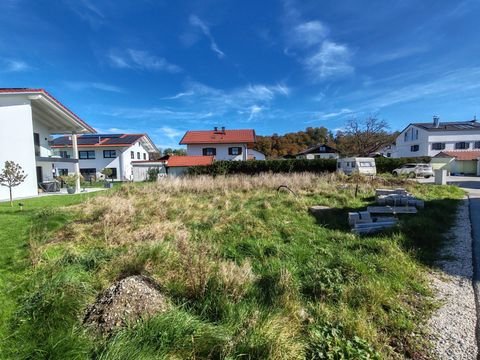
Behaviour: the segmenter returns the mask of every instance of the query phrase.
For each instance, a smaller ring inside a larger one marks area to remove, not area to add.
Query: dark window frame
[[[455,144],[455,149],[458,150],[464,150],[469,149],[470,145],[470,143],[468,142],[458,142],[456,143]]]
[[[480,141],[475,141],[474,144],[474,148],[476,149],[480,149]]]
[[[433,151],[434,150],[444,150],[445,148],[445,143],[441,142],[436,142],[438,143],[432,143],[431,147]]]
[[[135,159],[135,152],[133,151],[131,151],[131,159]]]
[[[216,156],[216,148],[208,147],[210,148],[203,148],[202,151],[203,156]]]
[[[59,168],[58,171],[58,176],[68,176],[68,169],[63,168]]]
[[[229,147],[228,150],[228,154],[231,155],[235,156],[242,155],[242,147]],[[237,152],[235,155],[234,150],[234,149],[238,151]]]
[[[419,145],[417,144],[415,145],[411,145],[410,150],[412,152],[418,152],[419,150]]]
[[[143,160],[147,160],[147,158],[146,153],[143,153]]]
[[[82,160],[89,160],[96,159],[96,155],[94,150],[80,150],[82,151],[78,151],[78,158]],[[82,157],[82,154],[86,154],[86,157]],[[93,152],[93,157],[91,157],[91,155]]]
[[[140,152],[137,152],[137,160],[140,160],[141,158]]]
[[[112,174],[109,176],[105,178],[112,179],[117,179],[117,168],[115,167],[111,167],[109,168],[105,168],[108,169],[112,170]]]
[[[116,150],[103,150],[103,158],[115,158],[117,157],[116,152]],[[114,156],[112,156],[112,151],[113,153]],[[108,154],[109,156],[106,155]]]

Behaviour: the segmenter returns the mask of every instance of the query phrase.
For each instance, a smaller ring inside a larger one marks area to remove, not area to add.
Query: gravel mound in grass
[[[472,247],[471,226],[469,218],[468,200],[465,201],[459,206],[455,225],[449,234],[449,242],[442,251],[441,255],[444,259],[437,263],[442,272],[432,274],[431,278],[436,297],[442,304],[428,323],[431,334],[430,337],[433,344],[433,354],[436,359],[476,359],[477,349],[475,336],[476,314],[474,291],[472,284],[473,269],[472,258]]]
[[[106,335],[110,334],[117,328],[140,319],[152,316],[158,313],[164,312],[170,308],[169,304],[165,296],[161,294],[157,285],[151,280],[143,276],[130,276],[115,283],[100,295],[95,302],[88,307],[85,314],[84,323],[92,327],[101,333]]]

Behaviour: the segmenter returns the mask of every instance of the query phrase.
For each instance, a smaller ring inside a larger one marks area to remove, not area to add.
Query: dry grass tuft
[[[256,278],[253,272],[250,261],[246,260],[241,266],[232,261],[221,261],[218,267],[218,277],[223,286],[223,290],[235,301],[237,301],[243,297]]]

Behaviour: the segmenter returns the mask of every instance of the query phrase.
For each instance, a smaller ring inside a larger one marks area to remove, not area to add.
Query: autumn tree
[[[348,120],[343,131],[338,132],[336,138],[337,149],[344,155],[351,156],[368,156],[394,141],[394,134],[388,132],[388,125],[386,121],[378,119],[376,116],[371,116],[363,120],[359,120],[355,118]]]
[[[4,168],[0,173],[0,186],[4,186],[9,188],[10,206],[13,206],[12,188],[17,186],[24,182],[27,176],[21,166],[12,161],[6,161]]]

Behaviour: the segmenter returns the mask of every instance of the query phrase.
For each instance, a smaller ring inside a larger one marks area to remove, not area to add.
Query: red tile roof
[[[463,151],[443,151],[436,155],[435,157],[453,157],[457,160],[475,160],[479,158],[480,158],[480,150],[465,151],[461,150]]]
[[[69,109],[49,93],[45,90],[40,88],[36,89],[32,88],[0,88],[0,94],[22,94],[20,93],[30,94],[35,93],[44,95],[50,99],[56,104],[72,116],[91,132],[95,132],[96,131],[72,111]]]
[[[203,166],[212,165],[214,158],[214,156],[177,156],[173,155],[168,158],[167,163],[167,167],[180,167],[199,166]]]
[[[255,131],[252,129],[244,129],[242,130],[223,130],[188,131],[186,133],[180,142],[181,145],[188,144],[224,144],[247,143],[255,143]]]

